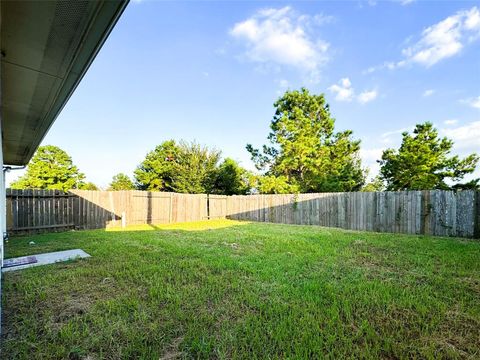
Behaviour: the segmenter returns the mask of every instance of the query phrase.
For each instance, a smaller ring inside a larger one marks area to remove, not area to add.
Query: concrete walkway
[[[83,258],[90,257],[90,255],[80,249],[69,250],[56,252],[32,255],[4,260],[4,266],[1,272],[6,272],[24,269],[37,266],[50,264],[72,260],[79,258]],[[9,264],[19,264],[19,265],[8,267],[4,267]]]

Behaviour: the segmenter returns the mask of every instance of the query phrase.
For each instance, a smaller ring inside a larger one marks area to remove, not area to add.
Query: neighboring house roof
[[[0,42],[1,52],[1,112],[4,164],[15,165],[26,165],[87,70],[129,1],[2,1],[0,10],[1,22]]]

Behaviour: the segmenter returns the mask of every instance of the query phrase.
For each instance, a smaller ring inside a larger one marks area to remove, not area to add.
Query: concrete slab
[[[46,253],[26,256],[12,259],[7,259],[15,263],[24,264],[22,265],[7,267],[2,268],[2,272],[6,272],[19,270],[36,266],[51,264],[59,262],[62,262],[79,258],[85,258],[91,256],[81,249],[75,249],[69,250],[56,252]],[[34,255],[36,262],[31,262],[30,259]]]

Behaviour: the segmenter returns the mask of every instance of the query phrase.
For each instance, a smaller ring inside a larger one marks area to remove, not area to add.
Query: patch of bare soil
[[[162,356],[161,355],[160,360],[167,360],[178,359],[182,357],[183,353],[179,349],[179,347],[183,340],[183,337],[179,337],[173,340],[173,341]]]
[[[379,247],[369,244],[366,241],[358,239],[351,243],[350,247],[353,253],[353,257],[349,260],[353,263],[353,267],[359,267],[363,269],[367,278],[374,279],[381,279],[384,281],[394,280],[398,279],[398,275],[401,274],[401,269],[398,268],[392,260],[395,255],[391,250]]]

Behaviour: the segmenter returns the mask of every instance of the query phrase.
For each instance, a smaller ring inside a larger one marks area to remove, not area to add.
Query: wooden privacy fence
[[[207,218],[207,195],[169,193],[138,191],[92,191],[72,190],[66,193],[56,190],[19,190],[7,189],[6,195],[7,221],[7,232],[23,232],[56,231],[70,229],[92,229],[141,224],[159,224],[202,220]]]
[[[429,235],[467,237],[480,237],[480,192],[470,191],[455,192],[451,191],[432,190],[432,191],[369,192],[300,194],[296,195],[259,195],[237,196],[227,197],[227,216],[233,219],[292,224],[316,225],[354,230]]]
[[[480,193],[473,191],[428,191],[329,193],[286,195],[257,195],[231,196],[135,191],[87,191],[73,190],[67,193],[51,190],[7,190],[7,231],[12,232],[30,232],[72,229],[91,229],[140,224],[162,224],[220,218],[292,224],[318,225],[356,230],[480,238]]]

